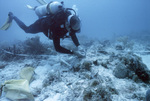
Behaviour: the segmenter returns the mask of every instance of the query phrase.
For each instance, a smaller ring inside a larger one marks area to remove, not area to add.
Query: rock
[[[81,68],[80,66],[82,65],[79,63],[77,63],[73,65],[73,68],[72,68],[74,72],[78,72]]]
[[[110,63],[107,61],[105,62],[101,62],[101,66],[103,66],[103,67],[108,69],[108,66],[106,66]]]
[[[39,96],[42,90],[42,88],[40,88],[36,87],[32,89],[32,93],[35,98],[36,96],[37,98],[38,94]]]
[[[112,91],[115,89],[108,89],[111,87],[105,86],[104,87],[98,79],[92,79],[94,80],[90,80],[88,87],[84,89],[83,94],[83,101],[113,101],[111,99],[111,95],[112,93],[111,92],[115,93]]]
[[[114,74],[117,78],[124,78],[128,77],[128,70],[125,65],[120,63],[120,64],[117,65],[113,72]]]
[[[124,50],[126,48],[122,45],[116,45],[115,48],[117,50]]]
[[[97,66],[99,65],[98,60],[94,60],[96,61],[93,61],[93,63],[96,67]]]
[[[86,70],[90,71],[92,66],[92,62],[87,60],[85,60],[82,65],[81,68]]]
[[[104,50],[98,50],[98,52],[103,54],[106,55],[109,53]]]
[[[37,37],[29,38],[26,40],[25,39],[23,46],[25,54],[26,53],[32,54],[36,55],[43,54],[47,51],[47,46],[46,46],[40,41],[40,37],[36,36]]]
[[[50,71],[46,77],[43,81],[43,87],[46,87],[50,85],[54,82],[60,81],[61,80],[60,73],[59,71]]]
[[[95,86],[99,85],[99,80],[95,79],[93,79],[92,81],[91,79],[90,85],[91,87],[95,87]]]
[[[95,88],[96,94],[95,92],[95,97],[97,97],[98,99],[99,96],[101,97],[102,101],[112,101],[111,98],[111,94],[107,87],[105,87],[100,84],[101,85],[99,85]],[[97,99],[97,100],[98,101],[100,100]],[[95,101],[94,99],[93,101]],[[95,99],[96,99],[96,98],[95,98]]]
[[[111,44],[110,40],[106,40],[102,42],[102,45],[105,47],[112,45]]]
[[[145,71],[139,68],[140,69],[137,69],[135,73],[137,74],[137,75],[143,82],[148,83],[149,83],[149,78],[150,80],[148,73]]]
[[[84,90],[83,95],[83,101],[90,101],[91,100],[92,101],[92,97],[94,94],[95,93],[91,91],[90,88],[88,88]]]
[[[0,69],[4,69],[7,65],[8,64],[1,64],[0,67]]]
[[[146,92],[146,96],[145,99],[146,101],[150,101],[150,89]]]
[[[81,72],[83,73],[79,76],[83,79],[92,79],[92,76],[90,72]]]
[[[123,71],[125,75],[127,69],[130,71],[128,72],[134,72],[138,77],[138,78],[142,80],[143,82],[148,83],[150,79],[150,72],[147,67],[142,61],[141,58],[133,54],[128,54],[130,53],[122,55],[121,54],[120,59],[121,63],[125,66],[126,66],[126,69],[124,70],[120,68],[119,68],[121,72]],[[118,67],[115,69],[115,71],[118,76],[117,71],[116,69],[118,68]],[[136,78],[135,81],[137,81]],[[132,73],[128,73],[130,74]],[[119,74],[119,71],[118,72]]]
[[[137,75],[133,75],[132,80],[135,82],[137,82],[139,79]]]
[[[117,94],[118,96],[119,93],[116,89],[116,88],[110,86],[109,88],[108,86],[109,91],[113,94]]]

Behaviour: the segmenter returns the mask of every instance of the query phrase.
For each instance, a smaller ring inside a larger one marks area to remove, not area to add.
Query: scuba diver
[[[17,23],[19,27],[25,31],[26,33],[30,33],[35,34],[41,32],[43,32],[48,38],[53,40],[53,43],[56,51],[62,53],[70,54],[74,54],[78,56],[83,57],[85,56],[85,52],[84,54],[82,53],[84,50],[80,45],[78,40],[76,36],[76,33],[80,32],[80,27],[81,22],[79,18],[76,14],[75,10],[71,8],[64,8],[64,4],[65,3],[61,2],[54,1],[49,3],[38,7],[34,7],[34,8],[29,6],[30,9],[33,9],[39,18],[39,19],[34,22],[34,23],[29,26],[27,26],[11,12],[9,12],[8,17],[7,24],[0,29],[5,30],[7,30],[11,24],[13,20]],[[78,51],[69,50],[65,48],[60,45],[60,39],[68,37],[67,34],[68,32],[70,37],[71,35],[71,38],[78,50]]]

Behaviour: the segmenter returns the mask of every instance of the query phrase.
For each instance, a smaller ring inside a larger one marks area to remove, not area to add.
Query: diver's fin
[[[12,23],[12,19],[8,16],[8,17],[5,23],[0,29],[1,30],[8,30],[10,27]]]
[[[30,10],[34,10],[35,8],[29,5],[26,5],[28,9],[29,8]]]
[[[44,0],[35,0],[38,2],[42,5],[49,4]]]

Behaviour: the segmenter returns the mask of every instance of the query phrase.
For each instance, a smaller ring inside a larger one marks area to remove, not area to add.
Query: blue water
[[[72,5],[76,4],[79,10],[78,13],[80,17],[82,20],[82,28],[81,35],[85,35],[89,37],[95,38],[95,37],[100,39],[103,38],[109,38],[107,39],[114,37],[118,35],[123,35],[127,34],[128,35],[132,34],[141,33],[140,34],[144,32],[150,33],[150,11],[149,13],[150,8],[149,3],[150,5],[150,0],[98,0],[69,0],[64,0],[65,6],[66,7],[72,7]],[[1,13],[0,21],[0,25],[2,25],[5,21],[7,17],[8,12],[11,11],[26,24],[29,25],[31,24],[38,19],[34,12],[30,10],[26,7],[26,4],[30,4],[32,6],[36,6],[40,4],[35,1],[37,0],[20,0],[22,1],[14,0],[1,0],[0,3],[0,15]],[[14,21],[11,27],[8,31],[0,31],[0,41],[9,40],[11,41],[16,40],[22,40],[28,37],[36,36],[34,35],[27,34],[18,27]],[[46,37],[41,33],[40,33],[36,35],[38,35],[42,37]],[[46,0],[44,1],[48,1],[50,0]],[[57,1],[61,1],[63,0],[59,0]]]

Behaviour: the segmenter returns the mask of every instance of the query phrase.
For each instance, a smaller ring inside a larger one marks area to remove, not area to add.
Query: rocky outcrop
[[[139,79],[146,83],[148,83],[150,79],[150,72],[147,67],[142,61],[141,58],[136,55],[135,55],[131,53],[127,53],[127,54],[120,55],[119,57],[119,61],[120,61],[117,65],[115,69],[113,70],[114,74],[117,78],[124,78],[129,77],[127,78],[136,79],[134,78],[135,76],[136,75],[137,75]]]

